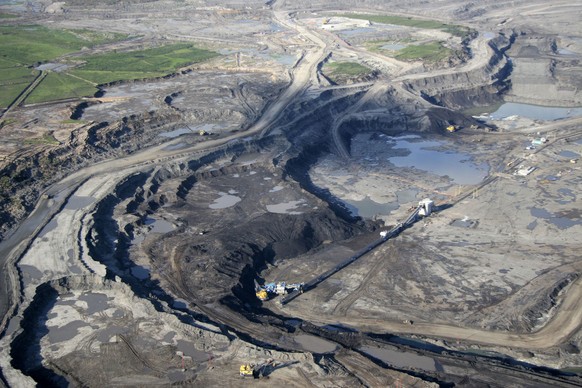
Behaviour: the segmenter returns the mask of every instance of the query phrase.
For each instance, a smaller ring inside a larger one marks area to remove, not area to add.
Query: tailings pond
[[[405,150],[406,155],[389,157],[389,162],[398,167],[411,167],[416,169],[423,170],[441,176],[448,176],[454,183],[468,185],[476,184],[483,180],[488,174],[488,166],[484,164],[479,165],[473,162],[471,156],[466,154],[445,148],[445,142],[420,138],[419,136],[412,135],[393,138],[386,141],[386,145],[391,148]]]
[[[490,160],[490,153],[483,147],[477,149],[471,144],[458,143],[451,138],[443,137],[423,137],[419,135],[391,136],[379,133],[362,133],[353,137],[351,144],[351,163],[347,166],[344,160],[332,155],[322,158],[310,171],[310,175],[315,185],[329,191],[335,197],[355,216],[366,218],[390,218],[400,209],[407,209],[418,204],[418,201],[426,197],[438,199],[440,194],[460,185],[477,185],[488,175],[490,167],[484,160]]]

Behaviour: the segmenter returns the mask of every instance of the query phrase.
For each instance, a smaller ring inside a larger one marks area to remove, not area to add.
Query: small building
[[[419,211],[419,215],[424,216],[429,216],[431,214],[434,203],[431,199],[427,198],[419,202],[419,206],[422,208]]]

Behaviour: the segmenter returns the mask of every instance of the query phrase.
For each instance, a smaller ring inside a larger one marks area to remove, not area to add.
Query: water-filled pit
[[[412,167],[441,176],[448,176],[454,183],[467,185],[476,184],[483,180],[488,175],[488,166],[485,164],[477,164],[473,162],[471,155],[444,149],[442,148],[447,144],[441,141],[425,139],[415,135],[390,138],[385,142],[391,149],[403,149],[408,151],[407,156],[395,156],[389,157],[389,161],[394,165],[398,167]]]
[[[397,368],[413,368],[436,372],[435,360],[429,357],[416,355],[411,353],[406,353],[384,348],[380,348],[369,346],[364,346],[359,349],[367,354]]]
[[[513,116],[518,116],[536,120],[548,121],[574,117],[582,116],[582,107],[551,107],[509,102],[503,104],[496,110],[490,114],[490,118],[494,120],[498,120]]]

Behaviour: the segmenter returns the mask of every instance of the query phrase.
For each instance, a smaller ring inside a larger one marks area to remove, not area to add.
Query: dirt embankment
[[[481,66],[464,71],[425,77],[404,82],[405,88],[411,92],[420,94],[423,98],[433,104],[453,109],[461,109],[473,106],[483,106],[501,101],[503,93],[509,89],[510,85],[509,77],[512,71],[512,62],[506,57],[505,52],[510,48],[516,37],[516,32],[509,31],[487,42],[490,55],[488,61]]]
[[[553,35],[541,34],[528,28],[519,31],[512,46],[507,52],[514,65],[511,77],[511,89],[507,92],[506,100],[548,106],[570,106],[574,107],[582,105],[582,82],[579,77],[580,61],[580,56],[567,48],[569,38]]]
[[[249,163],[236,163],[246,154],[258,151],[261,147],[246,144],[210,154],[201,161],[178,165],[132,176],[120,184],[115,191],[98,204],[92,218],[92,225],[87,240],[91,256],[106,265],[111,274],[119,276],[131,283],[131,269],[136,253],[131,250],[132,240],[142,233],[149,217],[159,217],[170,212],[178,215],[177,228],[163,237],[147,240],[144,247],[155,271],[155,278],[168,280],[163,282],[174,294],[202,304],[217,302],[225,298],[236,304],[244,304],[254,300],[254,279],[260,278],[261,271],[278,260],[294,257],[318,247],[325,241],[344,240],[375,226],[360,222],[354,222],[344,209],[330,207],[321,199],[330,200],[314,189],[308,180],[306,172],[313,160],[303,153],[284,164],[275,167],[270,159]],[[265,211],[262,202],[267,200],[254,188],[258,183],[249,182],[248,192],[245,183],[238,181],[237,192],[231,191],[231,198],[245,191],[244,201],[230,212],[225,210],[219,220],[211,223],[213,210],[204,205],[212,189],[232,185],[239,175],[276,185],[269,193],[273,196],[288,187],[289,193],[279,195],[283,204],[271,205],[275,210]],[[286,204],[303,203],[313,206],[313,210],[297,212],[275,209]],[[218,168],[207,168],[215,164],[222,164],[226,160],[235,160]],[[312,190],[319,198],[300,189]]]
[[[198,126],[214,134],[198,139],[188,139],[190,143],[229,134],[231,130],[245,130],[256,121],[270,101],[276,98],[287,84],[282,79],[267,72],[256,73],[213,70],[185,71],[160,78],[104,85],[101,95],[73,106],[58,103],[41,107],[31,107],[20,110],[17,119],[42,128],[58,128],[40,140],[35,138],[25,151],[7,157],[0,169],[0,239],[4,238],[11,228],[29,213],[44,189],[73,172],[96,162],[127,156],[145,148],[165,142],[180,134],[191,133],[198,134]],[[20,122],[16,121],[3,131],[21,133]],[[62,124],[70,119],[79,120],[74,124]],[[15,143],[23,140],[16,137]]]
[[[16,223],[23,219],[33,208],[43,190],[51,184],[61,179],[70,173],[88,165],[107,159],[126,155],[158,142],[155,138],[160,130],[169,123],[181,118],[178,114],[169,111],[164,113],[149,113],[145,115],[136,115],[124,118],[117,123],[109,123],[105,122],[92,124],[72,133],[69,142],[55,147],[48,147],[43,151],[19,157],[0,170],[0,174],[3,178],[0,188],[0,240],[4,237]]]

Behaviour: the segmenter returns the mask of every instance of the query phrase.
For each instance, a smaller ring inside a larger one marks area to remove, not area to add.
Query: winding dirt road
[[[0,327],[0,332],[4,329],[10,317],[19,304],[21,294],[19,278],[16,268],[17,263],[38,237],[41,230],[52,219],[63,211],[63,206],[71,195],[83,185],[96,186],[105,179],[113,175],[118,180],[137,172],[152,168],[156,164],[172,160],[185,160],[226,146],[230,143],[256,134],[267,135],[285,108],[313,82],[318,64],[325,57],[327,45],[317,34],[291,20],[288,14],[275,8],[274,15],[279,23],[296,31],[313,43],[313,50],[307,52],[293,71],[292,82],[276,101],[270,104],[254,125],[246,131],[218,139],[204,141],[181,150],[168,150],[168,143],[125,157],[92,165],[74,173],[49,188],[45,193],[49,196],[40,200],[34,210],[10,237],[0,244],[0,257],[2,269],[8,276],[5,289],[0,296],[0,313],[4,318]],[[546,348],[560,344],[579,329],[582,321],[582,278],[570,286],[555,315],[544,328],[534,333],[506,333],[460,327],[450,324],[439,324],[427,322],[418,322],[412,325],[369,318],[350,318],[348,323],[367,331],[405,333],[462,340],[489,345],[535,349]],[[378,84],[373,86],[355,106],[333,124],[335,143],[342,144],[337,129],[350,112],[355,112],[372,96],[386,86]],[[315,323],[337,323],[337,318],[332,316],[326,317],[318,313],[305,312],[301,316]],[[449,71],[468,71],[485,64],[485,57],[478,56],[463,68]],[[77,235],[80,224],[73,225],[64,224],[57,226],[66,232],[64,236]],[[433,76],[438,73],[398,77],[394,82],[426,76]],[[476,52],[486,52],[487,48],[482,41],[477,41]],[[59,245],[64,248],[70,242],[62,240]],[[94,204],[99,200],[100,195],[94,195]],[[342,155],[349,155],[344,145]],[[86,203],[86,209],[90,209],[93,203]],[[47,242],[46,249],[52,245]],[[343,304],[339,310],[345,310]],[[79,218],[72,217],[73,222]]]
[[[0,324],[0,333],[5,329],[11,316],[20,303],[21,295],[19,276],[16,265],[47,223],[59,214],[70,195],[82,185],[99,176],[106,176],[115,172],[117,179],[150,168],[155,164],[175,160],[186,160],[198,155],[202,155],[259,133],[263,136],[267,134],[272,125],[288,105],[309,86],[318,63],[323,59],[325,44],[306,29],[291,22],[288,15],[281,11],[275,11],[275,17],[283,25],[295,29],[317,45],[317,49],[306,53],[293,71],[291,83],[276,101],[270,104],[259,119],[248,130],[217,139],[204,141],[178,150],[168,150],[169,143],[162,144],[125,157],[95,164],[75,172],[47,189],[28,218],[21,223],[10,236],[0,243],[0,267],[5,278],[0,289],[0,313],[3,318]],[[78,229],[79,225],[71,225],[71,229]],[[92,206],[88,203],[87,208]]]

